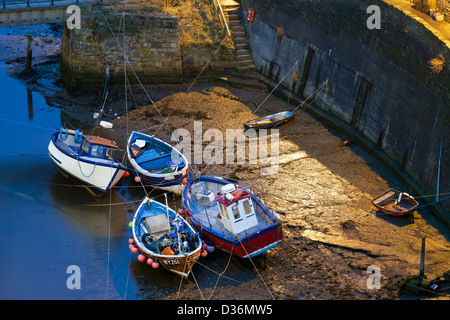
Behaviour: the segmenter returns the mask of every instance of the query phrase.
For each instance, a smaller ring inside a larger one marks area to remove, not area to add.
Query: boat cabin
[[[83,140],[81,146],[81,151],[80,155],[90,156],[92,157],[110,160],[116,160],[117,153],[118,147],[110,140],[103,138],[95,136],[84,135]]]
[[[236,188],[233,183],[222,186],[221,193],[215,199],[219,208],[221,218],[225,228],[234,234],[247,230],[252,227],[256,226],[258,224],[255,210],[252,199],[249,193],[240,188]]]

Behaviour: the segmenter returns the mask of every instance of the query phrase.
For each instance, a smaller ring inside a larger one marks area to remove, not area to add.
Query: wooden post
[[[27,72],[31,72],[32,70],[32,44],[33,38],[31,34],[29,34],[27,38],[28,39],[27,46],[27,63],[26,70]]]
[[[28,110],[28,115],[30,120],[33,119],[34,112],[33,111],[33,104],[32,91],[28,88],[27,87],[27,92]]]
[[[440,150],[438,165],[437,183],[436,192],[435,201],[438,202],[439,200],[439,189],[440,171],[441,165],[442,147],[443,143],[441,139]]]
[[[419,287],[424,277],[424,270],[425,252],[425,237],[422,237],[422,244],[421,253],[420,266],[419,283]]]

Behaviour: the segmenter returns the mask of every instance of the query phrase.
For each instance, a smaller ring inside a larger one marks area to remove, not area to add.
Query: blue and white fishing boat
[[[245,123],[244,124],[245,129],[263,129],[274,128],[272,127],[278,126],[287,122],[293,118],[295,114],[289,110],[270,115],[262,117],[249,121]]]
[[[117,160],[117,152],[118,148],[114,142],[110,140],[96,136],[86,135],[79,129],[73,130],[62,128],[57,132],[52,135],[48,148],[48,152],[51,159],[63,174],[71,176],[85,185],[97,196],[101,196],[117,183],[128,169]]]
[[[141,203],[135,214],[132,224],[133,239],[130,239],[130,250],[135,253],[139,253],[138,257],[138,261],[146,263],[156,269],[161,265],[168,270],[177,274],[187,278],[192,268],[200,256],[202,249],[202,243],[198,232],[184,220],[185,219],[168,206],[146,197]]]
[[[127,146],[127,154],[129,162],[135,170],[136,177],[139,177],[144,184],[164,190],[173,192],[180,195],[182,190],[181,184],[182,180],[187,174],[189,170],[188,162],[185,156],[176,149],[167,143],[153,136],[134,131],[130,136]]]

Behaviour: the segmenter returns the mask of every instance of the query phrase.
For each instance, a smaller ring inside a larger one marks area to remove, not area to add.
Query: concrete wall
[[[375,143],[402,167],[408,174],[431,194],[435,194],[440,144],[443,140],[443,153],[441,166],[440,193],[450,192],[450,129],[450,79],[448,62],[439,74],[430,73],[429,60],[442,54],[446,62],[450,60],[448,47],[420,23],[382,1],[346,0],[325,1],[263,0],[242,0],[242,9],[252,8],[256,12],[254,21],[246,26],[255,65],[259,71],[277,82],[285,76],[298,59],[298,66],[292,70],[298,72],[298,81],[292,84],[292,76],[286,77],[283,86],[306,98],[328,78],[329,82],[327,90],[320,93],[316,104],[331,116],[341,120]],[[366,26],[367,15],[366,8],[373,4],[380,6],[382,17],[381,30],[369,30]],[[277,28],[284,28],[284,37],[277,37]],[[442,204],[450,208],[450,200]]]

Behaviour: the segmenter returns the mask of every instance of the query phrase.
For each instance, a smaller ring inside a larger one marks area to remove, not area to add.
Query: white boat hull
[[[49,156],[58,168],[67,174],[78,180],[89,187],[104,193],[117,183],[121,178],[125,171],[125,167],[118,166],[116,162],[104,159],[95,159],[83,156],[73,157],[66,154],[56,147],[52,139],[48,147]]]

